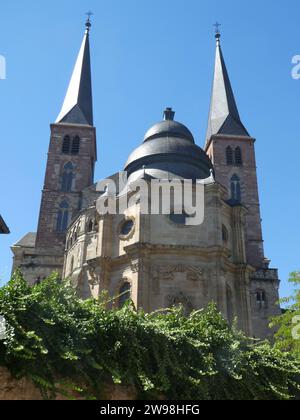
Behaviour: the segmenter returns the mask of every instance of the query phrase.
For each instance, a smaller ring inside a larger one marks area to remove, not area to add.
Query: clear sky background
[[[99,157],[96,173],[96,180],[107,176],[123,168],[129,154],[141,141],[146,130],[161,118],[163,109],[171,105],[176,111],[176,119],[186,124],[194,134],[198,144],[203,147],[208,116],[215,50],[213,22],[222,22],[222,47],[243,122],[251,134],[257,138],[256,148],[266,254],[272,261],[272,266],[279,268],[282,281],[281,294],[286,295],[291,291],[287,281],[289,272],[300,269],[299,247],[300,229],[299,211],[300,199],[299,189],[300,153],[299,114],[300,82],[291,78],[292,57],[300,52],[299,24],[300,0],[254,0],[250,1],[230,0],[50,0],[45,1],[13,0],[1,3],[0,30],[0,53],[7,59],[7,80],[0,82],[0,211],[11,229],[11,236],[0,236],[0,276],[3,282],[9,279],[12,260],[9,247],[29,231],[36,231],[49,139],[49,124],[55,121],[61,106],[83,36],[85,13],[90,9],[94,12],[91,36],[95,124],[97,128]]]

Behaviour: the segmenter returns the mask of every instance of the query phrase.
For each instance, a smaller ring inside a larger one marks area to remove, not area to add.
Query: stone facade
[[[269,269],[269,261],[265,258],[262,232],[260,206],[257,177],[255,151],[255,139],[246,136],[222,135],[215,135],[206,146],[207,152],[214,166],[216,180],[227,189],[227,200],[232,201],[231,183],[234,176],[238,177],[241,188],[240,202],[246,208],[245,223],[245,237],[246,257],[247,261],[256,271],[251,277],[250,289],[253,324],[253,329],[255,336],[262,337],[266,335],[271,336],[273,332],[268,329],[268,326],[270,317],[280,315],[280,309],[278,304],[279,296],[279,285],[278,270]],[[234,154],[238,147],[239,151],[239,161],[236,163]],[[232,152],[232,161],[228,162],[228,152],[230,149]]]
[[[93,186],[94,168],[97,159],[96,144],[96,128],[82,125],[62,124],[52,124],[45,179],[42,195],[40,213],[37,233],[29,234],[11,248],[14,254],[13,272],[16,268],[21,268],[30,284],[45,278],[55,271],[62,273],[66,235],[65,230],[84,205],[85,207],[91,198],[90,190]],[[66,225],[64,229],[60,229],[58,219],[60,218],[63,225],[63,213],[66,217]],[[78,150],[72,150],[73,140],[79,138],[79,145]],[[69,149],[63,147],[66,138],[70,139]]]
[[[113,305],[119,305],[118,298],[125,284],[130,284],[131,298],[136,306],[150,312],[182,303],[187,313],[204,307],[214,300],[226,318],[231,322],[237,317],[241,329],[252,335],[251,292],[251,277],[255,270],[247,263],[244,236],[246,211],[243,206],[233,208],[225,202],[226,190],[219,184],[213,183],[205,186],[205,219],[203,224],[198,226],[187,226],[174,223],[168,215],[142,215],[139,203],[129,208],[124,215],[111,215],[99,216],[95,207],[91,207],[79,215],[73,222],[68,230],[64,269],[64,277],[70,277],[81,296],[98,298],[102,291],[108,290],[114,301]],[[121,234],[121,227],[128,220],[133,220],[133,229],[125,236]],[[223,236],[226,228],[227,235]]]
[[[231,200],[231,179],[235,174],[240,179],[241,191],[241,200],[248,210],[246,218],[246,243],[247,259],[250,264],[257,268],[262,267],[264,260],[264,251],[261,224],[261,220],[259,199],[256,166],[255,151],[254,147],[255,141],[252,137],[246,137],[214,135],[207,146],[207,152],[214,166],[216,180],[227,188],[228,194],[227,199]],[[240,148],[242,161],[235,163],[234,158],[232,164],[227,163],[226,149],[230,147],[233,154],[237,148]]]
[[[57,217],[60,206],[63,201],[68,204],[68,225],[82,207],[82,190],[93,184],[94,170],[95,162],[97,158],[96,151],[96,133],[93,127],[65,124],[55,124],[51,126],[51,135],[45,179],[41,205],[36,244],[37,248],[48,247],[50,242],[56,249],[63,249],[65,242],[65,232],[60,232],[57,228]],[[64,172],[68,164],[71,164],[69,172],[71,181],[69,185],[63,183]],[[77,137],[79,140],[79,146],[78,150],[72,150],[72,144]],[[68,150],[63,150],[65,138],[70,138],[70,144]]]
[[[197,226],[187,226],[169,215],[145,215],[139,201],[133,203],[121,214],[102,215],[96,211],[96,203],[101,194],[94,184],[94,166],[97,159],[96,146],[96,131],[93,126],[89,39],[89,22],[63,108],[57,121],[51,127],[51,137],[37,233],[30,233],[12,247],[14,258],[13,270],[20,267],[30,284],[41,281],[53,271],[58,271],[63,277],[71,279],[80,296],[97,298],[104,290],[110,293],[112,306],[122,305],[127,298],[131,298],[136,306],[148,312],[167,308],[173,305],[182,304],[187,314],[193,310],[202,308],[212,301],[216,302],[225,317],[231,322],[237,317],[239,327],[249,335],[262,338],[273,335],[268,326],[269,317],[279,314],[278,297],[279,282],[277,270],[271,269],[264,253],[254,145],[255,141],[248,133],[240,119],[220,46],[220,34],[217,34],[217,51],[213,94],[205,150],[196,145],[192,134],[188,128],[174,120],[174,110],[166,108],[163,121],[155,125],[147,132],[142,145],[131,154],[125,166],[129,176],[127,186],[137,180],[192,180],[194,184],[199,180],[204,183],[204,222]]]

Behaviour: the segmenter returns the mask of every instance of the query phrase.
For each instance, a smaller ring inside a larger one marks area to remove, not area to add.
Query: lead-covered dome
[[[200,147],[196,145],[192,134],[189,129],[179,122],[174,121],[175,112],[171,108],[167,108],[164,114],[164,120],[150,128],[146,134],[142,145],[132,152],[126,164],[125,169],[129,177],[136,172],[145,171],[146,169],[147,174],[155,178],[164,178],[166,173],[172,178],[197,179],[205,179],[209,177],[212,169],[212,164],[206,153]]]

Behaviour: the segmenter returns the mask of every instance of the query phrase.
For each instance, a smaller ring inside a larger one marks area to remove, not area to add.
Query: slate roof
[[[93,126],[93,108],[92,91],[91,70],[90,49],[89,36],[90,24],[89,21],[86,25],[86,29],[83,40],[75,66],[73,73],[61,111],[56,121],[58,123],[80,124]]]
[[[220,36],[218,33],[216,37],[217,38],[216,55],[214,75],[212,94],[206,141],[208,143],[213,135],[222,134],[227,135],[250,136],[247,130],[244,126],[241,120],[231,84],[225,62],[220,43]]]
[[[13,246],[18,247],[34,248],[35,246],[37,233],[33,232],[29,232],[19,241]]]
[[[6,234],[10,233],[9,229],[1,216],[0,214],[0,234]]]

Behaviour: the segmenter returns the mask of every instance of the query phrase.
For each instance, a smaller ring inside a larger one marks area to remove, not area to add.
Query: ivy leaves
[[[266,343],[257,344],[229,326],[213,304],[204,310],[195,312],[187,319],[180,308],[173,308],[167,311],[146,314],[136,310],[130,301],[121,310],[108,310],[106,303],[110,298],[106,293],[98,300],[82,301],[68,282],[62,282],[55,273],[39,285],[30,288],[18,271],[6,287],[0,288],[0,313],[6,320],[7,330],[4,342],[0,340],[0,365],[6,366],[16,377],[30,377],[41,390],[45,398],[54,398],[57,392],[69,395],[72,390],[88,398],[100,398],[104,383],[111,380],[117,384],[134,385],[143,399],[158,399],[163,396],[168,399],[216,400],[221,399],[292,399],[297,394],[299,386],[300,363],[288,355]]]

